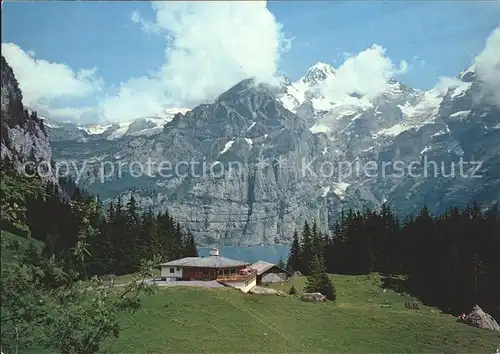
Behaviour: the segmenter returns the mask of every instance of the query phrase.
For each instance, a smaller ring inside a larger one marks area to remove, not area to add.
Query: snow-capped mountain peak
[[[296,82],[308,85],[310,87],[316,86],[325,80],[329,77],[335,75],[335,69],[330,65],[322,62],[318,62],[308,69],[303,77]]]
[[[303,77],[293,83],[285,77],[282,83],[284,93],[280,96],[280,100],[285,107],[292,112],[296,112],[297,108],[307,100],[317,95],[317,91],[319,87],[325,80],[336,75],[336,70],[330,65],[322,62],[318,62],[307,70]]]
[[[345,91],[325,90],[319,91],[303,82],[282,82],[280,96],[266,86],[251,85],[249,80],[242,81],[225,92],[212,104],[201,105],[166,124],[161,132],[144,139],[144,133],[152,125],[149,118],[135,121],[128,126],[124,138],[89,149],[94,139],[108,139],[113,130],[120,131],[117,127],[100,135],[86,135],[89,141],[80,148],[67,140],[60,144],[54,144],[56,161],[76,157],[97,162],[107,158],[123,161],[206,161],[210,164],[242,161],[241,181],[233,183],[235,175],[228,171],[216,184],[209,175],[197,174],[197,178],[156,178],[149,176],[136,182],[141,188],[119,182],[107,190],[111,198],[135,193],[141,206],[162,210],[168,205],[175,217],[183,218],[199,240],[211,239],[244,244],[270,242],[263,230],[272,230],[276,242],[287,239],[304,218],[320,218],[323,228],[331,227],[341,210],[366,208],[375,209],[388,202],[400,213],[411,214],[426,202],[435,210],[444,210],[453,202],[480,199],[489,204],[498,200],[499,115],[499,109],[474,95],[481,83],[459,81],[458,76],[431,90],[425,91],[413,89],[395,80],[390,80],[373,92],[349,85]],[[440,164],[454,163],[462,157],[484,162],[483,179],[445,176],[453,165],[439,168]],[[334,174],[334,168],[348,162],[352,173]],[[428,170],[437,174],[431,178],[425,176],[427,157],[437,166]],[[303,175],[304,157],[313,162],[309,167],[317,173]],[[207,210],[218,218],[202,220],[190,216],[203,215]],[[368,170],[367,160],[382,168],[382,174]],[[220,222],[233,225],[230,232],[220,232]],[[400,162],[411,175],[399,175]],[[86,177],[82,183],[94,184],[95,180]],[[118,181],[119,176],[112,176],[108,182]],[[272,161],[262,167],[261,160]],[[333,80],[341,80],[338,72]],[[266,173],[256,173],[264,167]]]
[[[95,135],[106,134],[107,140],[113,140],[118,139],[126,135],[135,136],[148,136],[156,134],[163,130],[163,126],[172,120],[176,113],[184,113],[188,111],[188,109],[169,109],[164,111],[164,114],[160,116],[142,117],[126,122],[113,123],[100,125],[90,125],[78,126],[78,128],[84,131],[89,135]]]
[[[154,116],[140,117],[129,121],[121,122],[109,122],[101,124],[85,124],[63,123],[47,119],[44,119],[44,125],[51,128],[51,140],[60,140],[73,139],[84,142],[90,139],[97,139],[104,138],[108,140],[114,140],[119,139],[125,136],[151,136],[162,132],[164,125],[170,122],[177,113],[185,114],[189,109],[179,108],[165,109],[161,115]]]
[[[465,70],[459,73],[458,78],[460,80],[465,82],[469,82],[474,80],[475,76],[475,67],[476,66],[472,65]]]

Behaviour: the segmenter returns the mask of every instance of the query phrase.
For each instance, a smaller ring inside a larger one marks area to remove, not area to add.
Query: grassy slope
[[[16,235],[10,232],[2,230],[0,234],[2,241],[8,241],[9,243],[13,242],[19,245],[19,249],[3,249],[2,247],[1,253],[1,257],[3,260],[7,260],[11,258],[15,254],[20,254],[28,247],[29,243],[28,238]],[[36,248],[41,251],[43,248],[43,242],[32,238],[32,240]]]
[[[107,347],[117,353],[233,353],[237,352],[268,353],[423,353],[493,353],[500,342],[500,335],[489,331],[476,329],[456,322],[453,317],[441,314],[432,308],[423,307],[418,311],[405,310],[404,304],[408,299],[389,290],[384,293],[378,286],[378,276],[372,275],[368,280],[366,276],[333,276],[337,291],[338,303],[305,303],[292,296],[284,297],[245,294],[229,289],[163,288],[157,294],[144,299],[144,308],[134,315],[124,319],[120,338],[107,342]],[[287,292],[293,283],[298,290],[304,284],[304,278],[295,278],[284,285],[272,286]],[[391,304],[390,308],[382,308],[380,304]]]
[[[137,273],[131,273],[133,274],[129,274],[117,276],[114,282],[115,286],[116,285],[126,284],[134,279],[139,274]],[[157,271],[153,272],[153,276],[156,277],[160,276],[160,270],[155,270]]]

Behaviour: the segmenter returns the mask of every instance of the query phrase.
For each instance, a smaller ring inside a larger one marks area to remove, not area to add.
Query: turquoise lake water
[[[261,260],[276,264],[281,259],[286,260],[287,259],[290,247],[289,245],[257,245],[253,246],[244,247],[230,246],[223,246],[219,248],[219,255],[232,259],[244,261],[252,263]],[[209,254],[210,248],[200,247],[198,249],[200,256],[206,256]]]

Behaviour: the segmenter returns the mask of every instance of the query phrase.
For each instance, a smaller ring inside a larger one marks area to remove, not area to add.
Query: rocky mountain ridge
[[[184,113],[189,110],[180,108],[166,110],[162,116],[144,117],[137,118],[129,121],[104,124],[77,124],[69,122],[61,122],[52,120],[48,118],[42,117],[45,125],[48,129],[49,137],[51,141],[69,141],[86,142],[92,140],[115,140],[127,136],[151,136],[159,133],[163,130],[163,126],[172,120],[176,113]]]
[[[85,172],[80,181],[106,199],[134,193],[144,207],[150,206],[157,210],[169,209],[173,216],[191,230],[201,243],[237,244],[241,245],[289,242],[294,229],[299,228],[305,220],[316,220],[322,229],[330,228],[341,211],[347,208],[377,208],[386,202],[402,216],[413,213],[425,204],[434,212],[441,212],[451,205],[460,206],[476,199],[486,207],[500,200],[500,113],[498,108],[481,99],[481,83],[475,75],[473,67],[459,74],[454,85],[444,90],[435,89],[425,92],[409,88],[396,81],[389,81],[384,91],[373,98],[353,91],[341,101],[330,100],[321,90],[322,83],[337,72],[326,64],[320,63],[310,68],[303,78],[294,83],[287,80],[278,88],[256,83],[251,79],[242,81],[224,93],[212,104],[201,105],[184,113],[177,114],[158,132],[135,136],[128,133],[114,140],[101,137],[90,141],[52,140],[57,161],[73,161],[81,167],[85,162]],[[160,175],[158,163],[166,161],[172,166],[183,165],[180,170],[167,176]],[[122,171],[107,171],[104,177],[98,166],[104,162],[123,163]],[[136,162],[144,163],[149,160],[157,165],[138,176],[132,165]],[[469,163],[461,175],[457,171],[461,160]],[[358,164],[357,170],[348,174],[342,168]],[[367,163],[376,164],[376,173],[368,173]],[[473,162],[482,163],[477,172]],[[457,170],[450,176],[452,167]]]
[[[23,106],[22,99],[23,98],[13,71],[2,55],[1,60],[1,125],[0,154],[2,160],[8,160],[17,171],[21,173],[27,172],[31,174],[35,170],[39,171],[43,179],[55,183],[59,181],[52,167],[52,150],[47,135],[46,130],[41,119],[37,117],[36,112],[30,112]]]

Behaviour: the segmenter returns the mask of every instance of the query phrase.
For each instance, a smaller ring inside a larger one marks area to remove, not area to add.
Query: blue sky
[[[425,61],[425,65],[421,65],[421,61],[415,60],[416,67],[400,79],[411,86],[424,89],[432,88],[438,76],[452,76],[467,67],[484,46],[484,41],[493,29],[499,25],[500,17],[500,2],[464,1],[355,1],[349,2],[319,1],[310,3],[298,2],[271,3],[269,6],[287,32],[296,37],[296,42],[283,61],[283,69],[293,77],[297,77],[312,63],[319,60],[338,66],[343,60],[343,53],[357,53],[376,43],[387,49],[387,56],[396,62],[404,59],[412,63],[414,56]]]
[[[266,9],[236,11],[178,10],[177,15],[199,17],[199,21],[189,17],[175,25],[168,23],[170,2],[156,8],[147,2],[8,2],[2,4],[2,44],[11,43],[18,47],[16,54],[4,55],[16,72],[23,70],[20,49],[33,61],[44,60],[51,64],[63,64],[76,78],[81,70],[94,69],[91,76],[84,75],[83,82],[58,81],[75,90],[85,87],[89,94],[55,92],[48,94],[38,93],[28,80],[44,68],[47,75],[51,67],[34,66],[32,70],[20,74],[20,84],[25,86],[32,103],[48,110],[60,109],[59,114],[82,114],[82,110],[90,114],[98,104],[101,112],[116,109],[109,102],[129,110],[118,98],[136,97],[137,87],[156,87],[178,92],[187,91],[175,98],[179,105],[190,104],[213,98],[214,93],[247,73],[267,75],[273,65],[295,81],[315,62],[322,61],[337,67],[345,60],[346,54],[355,55],[376,44],[386,49],[385,56],[398,66],[402,60],[408,62],[408,70],[397,77],[409,86],[425,89],[432,88],[440,76],[453,76],[470,65],[484,47],[486,38],[500,23],[500,2],[460,1],[350,1],[311,1],[269,2]],[[196,81],[205,72],[197,73],[194,66],[201,57],[194,59],[171,53],[165,55],[170,43],[164,35],[170,31],[192,42],[186,48],[203,53],[214,53],[212,48],[222,44],[220,53],[227,58],[217,58],[210,66],[211,56],[206,54],[202,69],[214,72],[200,81]],[[280,55],[277,62],[273,62],[278,34],[292,40],[288,50]],[[144,104],[147,110],[155,110],[163,96],[155,94],[154,100],[149,98]],[[241,71],[235,70],[228,64],[227,75],[220,67],[225,67],[229,60],[237,61]],[[196,80],[192,87],[180,87],[180,81],[184,82]],[[180,75],[177,81],[164,78],[173,73]],[[243,54],[235,60],[231,52]],[[81,111],[70,111],[68,106],[77,107]],[[183,61],[190,68],[178,68]],[[221,80],[220,84],[209,86],[214,80]],[[136,22],[132,21],[133,12],[137,13]],[[275,21],[283,27],[275,30]],[[190,26],[189,35],[183,36],[189,30],[181,26]],[[275,20],[269,18],[268,11],[274,15]],[[230,16],[238,18],[231,23]],[[234,31],[236,25],[242,30]]]

